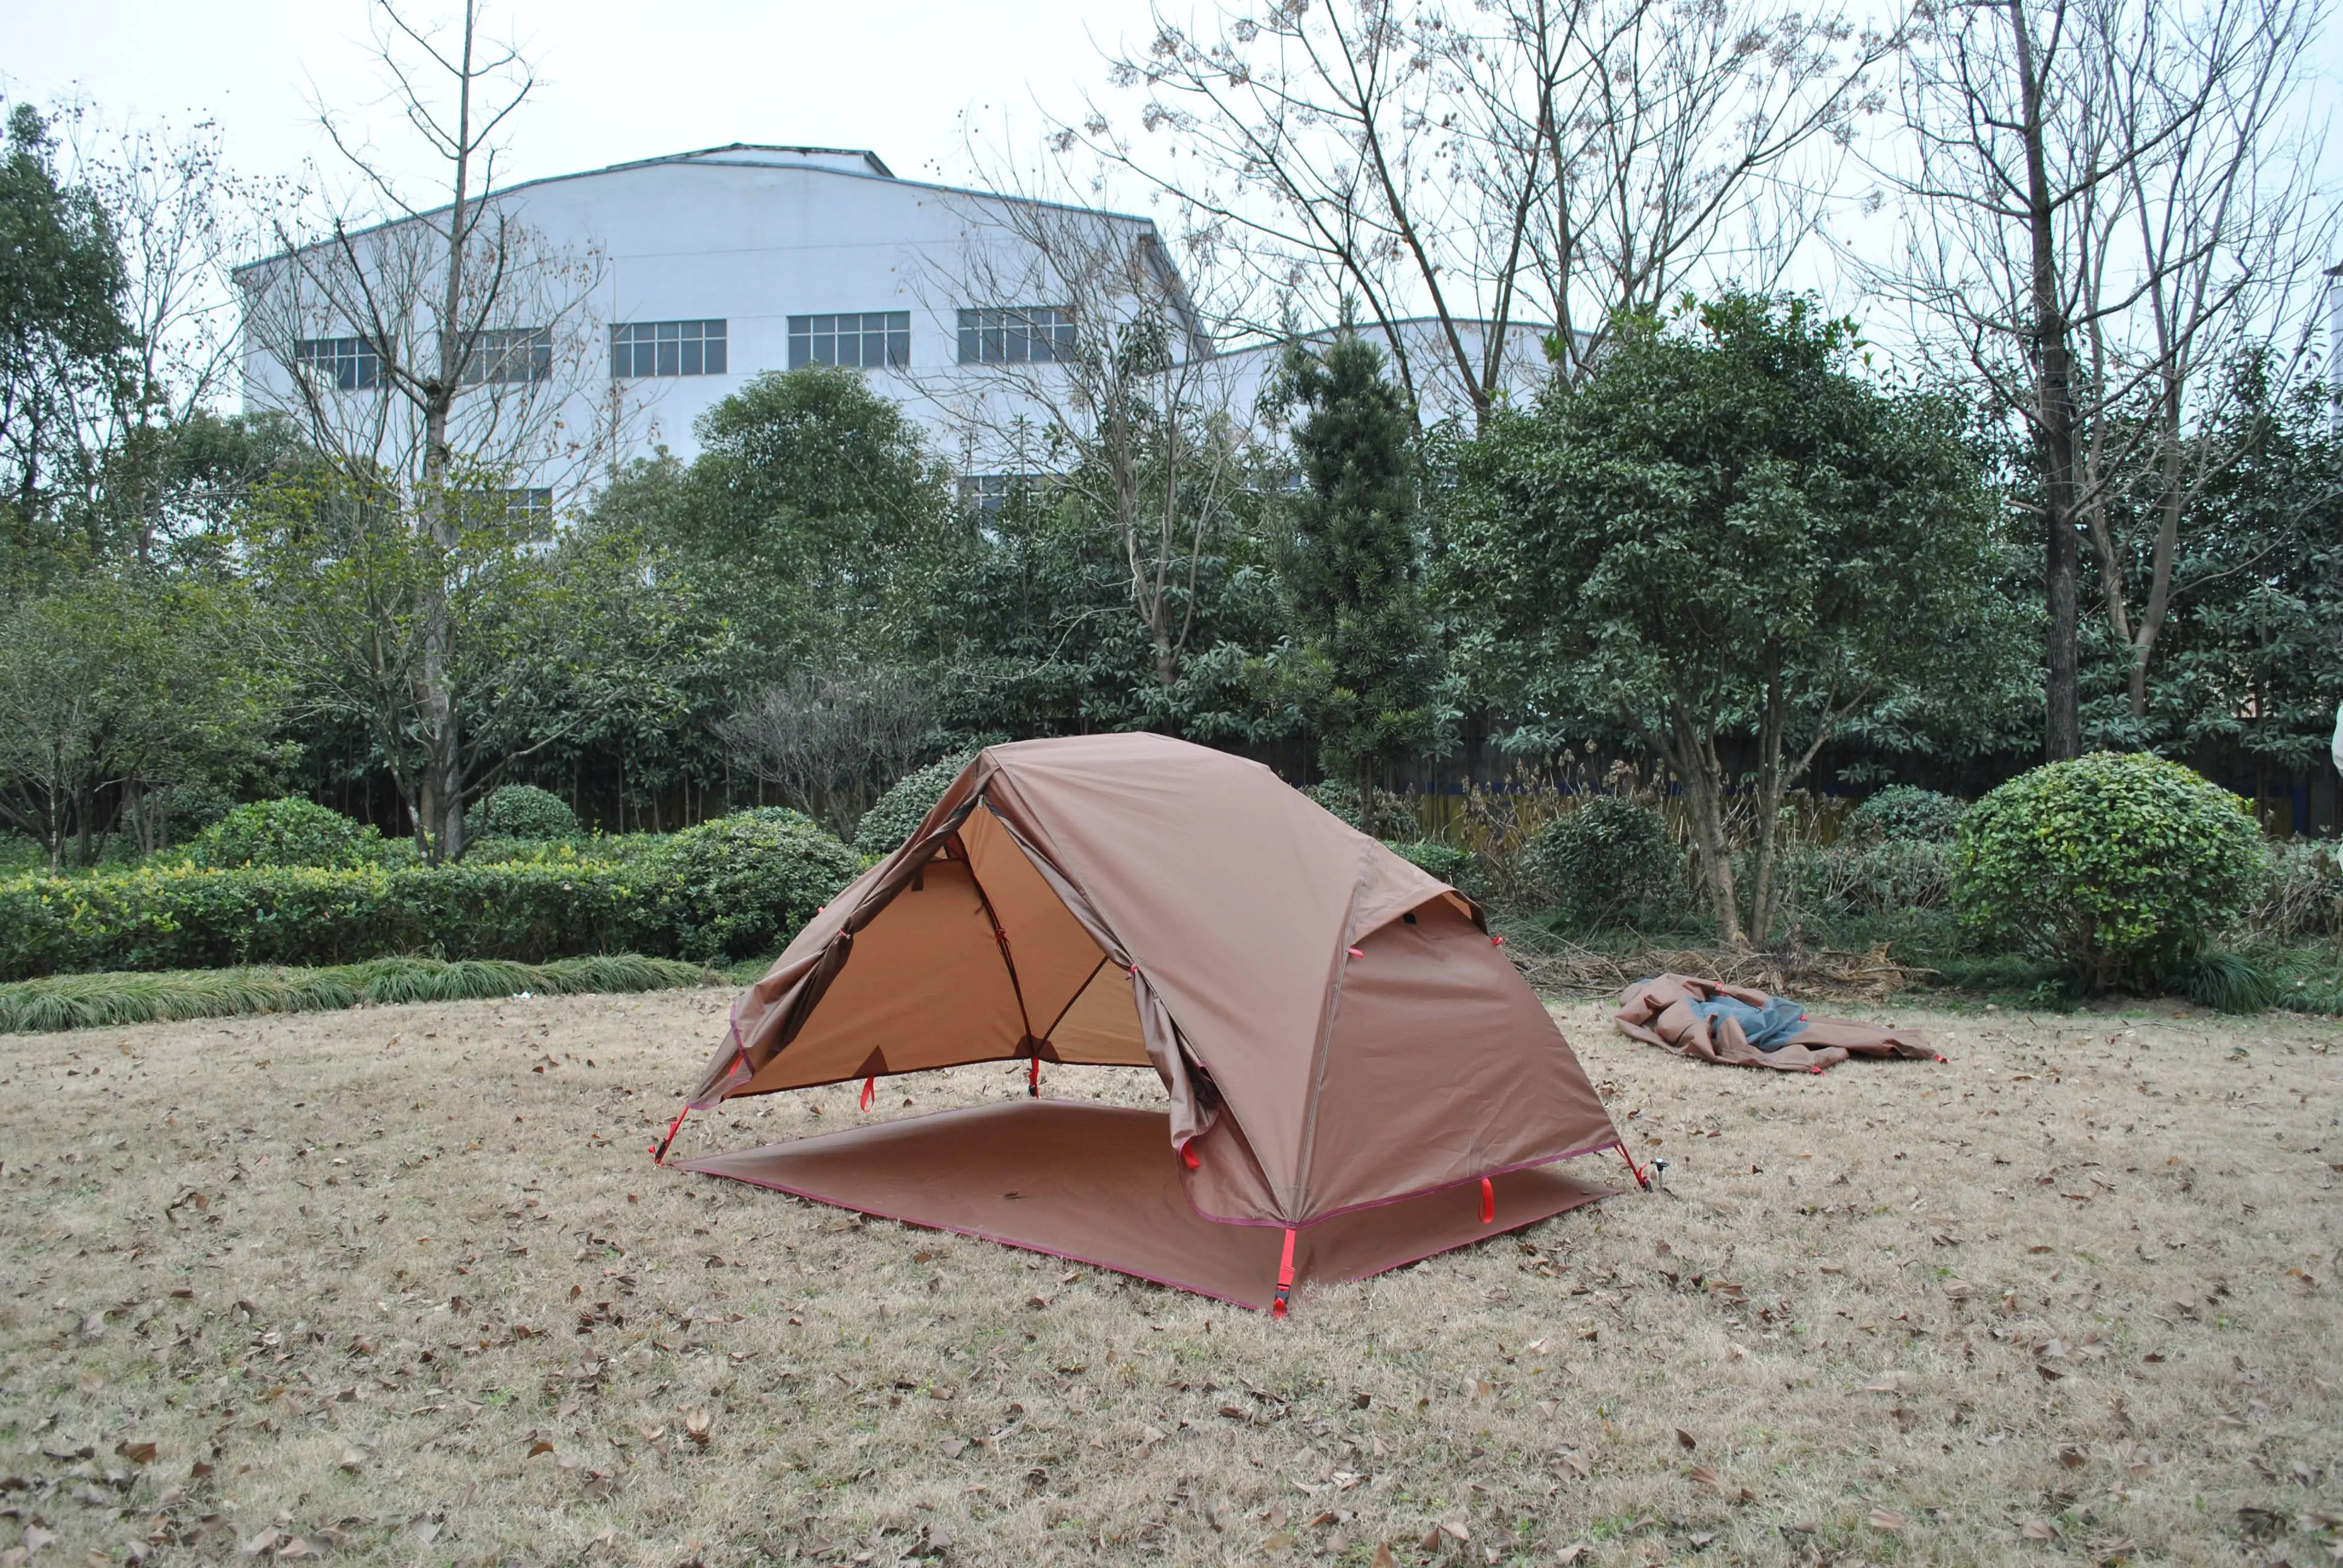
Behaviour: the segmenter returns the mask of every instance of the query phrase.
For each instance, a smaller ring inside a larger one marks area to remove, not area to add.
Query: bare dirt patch
[[[1950,1064],[1857,1062],[1817,1079],[1696,1066],[1618,1038],[1583,1003],[1561,1013],[1638,1154],[1671,1160],[1666,1196],[1631,1195],[1307,1302],[1284,1324],[1110,1275],[650,1167],[645,1152],[723,1026],[720,992],[429,1005],[10,1039],[0,1077],[0,1563],[333,1555],[398,1563],[983,1562],[1166,1561],[1498,1562],[2313,1563],[2330,1552],[2343,1505],[2339,1064],[2332,1024],[2169,1016],[1926,1017]],[[858,1086],[749,1102],[686,1125],[685,1149],[766,1142],[851,1121]],[[976,1069],[882,1085],[878,1114],[1022,1091],[1018,1072]],[[1051,1069],[1050,1091],[1146,1100],[1149,1079]]]

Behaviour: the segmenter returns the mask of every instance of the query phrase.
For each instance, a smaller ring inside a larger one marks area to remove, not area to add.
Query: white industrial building
[[[513,185],[488,198],[479,244],[502,267],[493,301],[458,307],[454,318],[485,330],[458,406],[461,444],[498,467],[518,503],[543,507],[602,480],[614,466],[663,447],[686,460],[696,452],[693,420],[758,373],[814,363],[858,367],[928,431],[937,455],[970,477],[1031,469],[1035,458],[1011,451],[1053,416],[1053,362],[1092,306],[1074,295],[1115,296],[1118,282],[1083,276],[1072,256],[1149,290],[1182,327],[1182,357],[1212,376],[1202,393],[1247,419],[1275,347],[1218,354],[1190,315],[1181,280],[1149,219],[898,179],[871,151],[738,145]],[[385,358],[436,365],[436,325],[444,317],[442,211],[335,237],[243,267],[245,405],[297,411],[349,449],[397,467],[419,447],[419,432]],[[1521,378],[1536,374],[1538,327],[1522,326]],[[1428,321],[1409,328],[1433,359],[1439,358]]]

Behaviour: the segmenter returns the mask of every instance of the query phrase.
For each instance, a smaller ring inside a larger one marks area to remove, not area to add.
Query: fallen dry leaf
[[[1563,1548],[1557,1555],[1557,1562],[1561,1568],[1570,1568],[1592,1551],[1590,1543],[1580,1541]]]
[[[1688,1478],[1695,1484],[1708,1486],[1720,1492],[1724,1490],[1717,1473],[1712,1469],[1704,1465],[1694,1465],[1687,1472]]]
[[[550,1442],[540,1438],[532,1442],[524,1458],[532,1458],[541,1454],[554,1453],[556,1446]]]
[[[116,1445],[116,1454],[140,1464],[150,1463],[157,1457],[158,1449],[155,1442],[126,1440]]]
[[[1906,1528],[1909,1521],[1904,1515],[1897,1512],[1882,1508],[1873,1510],[1868,1516],[1868,1523],[1875,1528],[1888,1532],[1897,1532]]]
[[[1373,1556],[1371,1568],[1396,1568],[1395,1561],[1387,1543],[1378,1542]]]
[[[2057,1461],[2062,1467],[2072,1469],[2082,1468],[2087,1463],[2087,1453],[2083,1448],[2074,1445],[2066,1445],[2058,1449]]]
[[[2020,1536],[2028,1540],[2046,1541],[2057,1539],[2057,1533],[2055,1527],[2047,1522],[2036,1519],[2029,1519],[2022,1523],[2019,1530]]]
[[[1696,1447],[1696,1441],[1693,1435],[1681,1427],[1674,1429],[1674,1436],[1680,1446],[1688,1452]]]
[[[684,1417],[684,1434],[695,1446],[705,1447],[710,1442],[711,1417],[708,1411],[701,1409],[687,1412]]]

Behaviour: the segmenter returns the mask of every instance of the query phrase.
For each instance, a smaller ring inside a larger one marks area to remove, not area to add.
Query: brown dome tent
[[[1064,1256],[1253,1307],[1282,1306],[1293,1283],[1357,1278],[1543,1219],[1603,1194],[1550,1169],[1569,1157],[1624,1145],[1569,1046],[1467,900],[1249,760],[1156,735],[1123,734],[1023,742],[988,749],[960,775],[906,844],[838,895],[734,1007],[731,1028],[689,1103],[700,1110],[729,1098],[987,1061],[1056,1062],[1153,1067],[1170,1099],[1160,1111],[1033,1098],[912,1117],[680,1165],[840,1206]]]

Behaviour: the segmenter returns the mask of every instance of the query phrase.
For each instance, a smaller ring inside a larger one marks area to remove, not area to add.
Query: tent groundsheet
[[[677,1162],[679,1169],[729,1178],[861,1212],[980,1238],[1102,1267],[1262,1311],[1272,1305],[1286,1231],[1273,1224],[1215,1222],[1195,1211],[1167,1154],[1167,1111],[1045,1099],[1008,1101],[914,1116],[763,1148]],[[1492,1175],[1485,1196],[1479,1179],[1341,1213],[1294,1231],[1294,1290],[1363,1278],[1575,1208],[1608,1193],[1542,1165]]]

